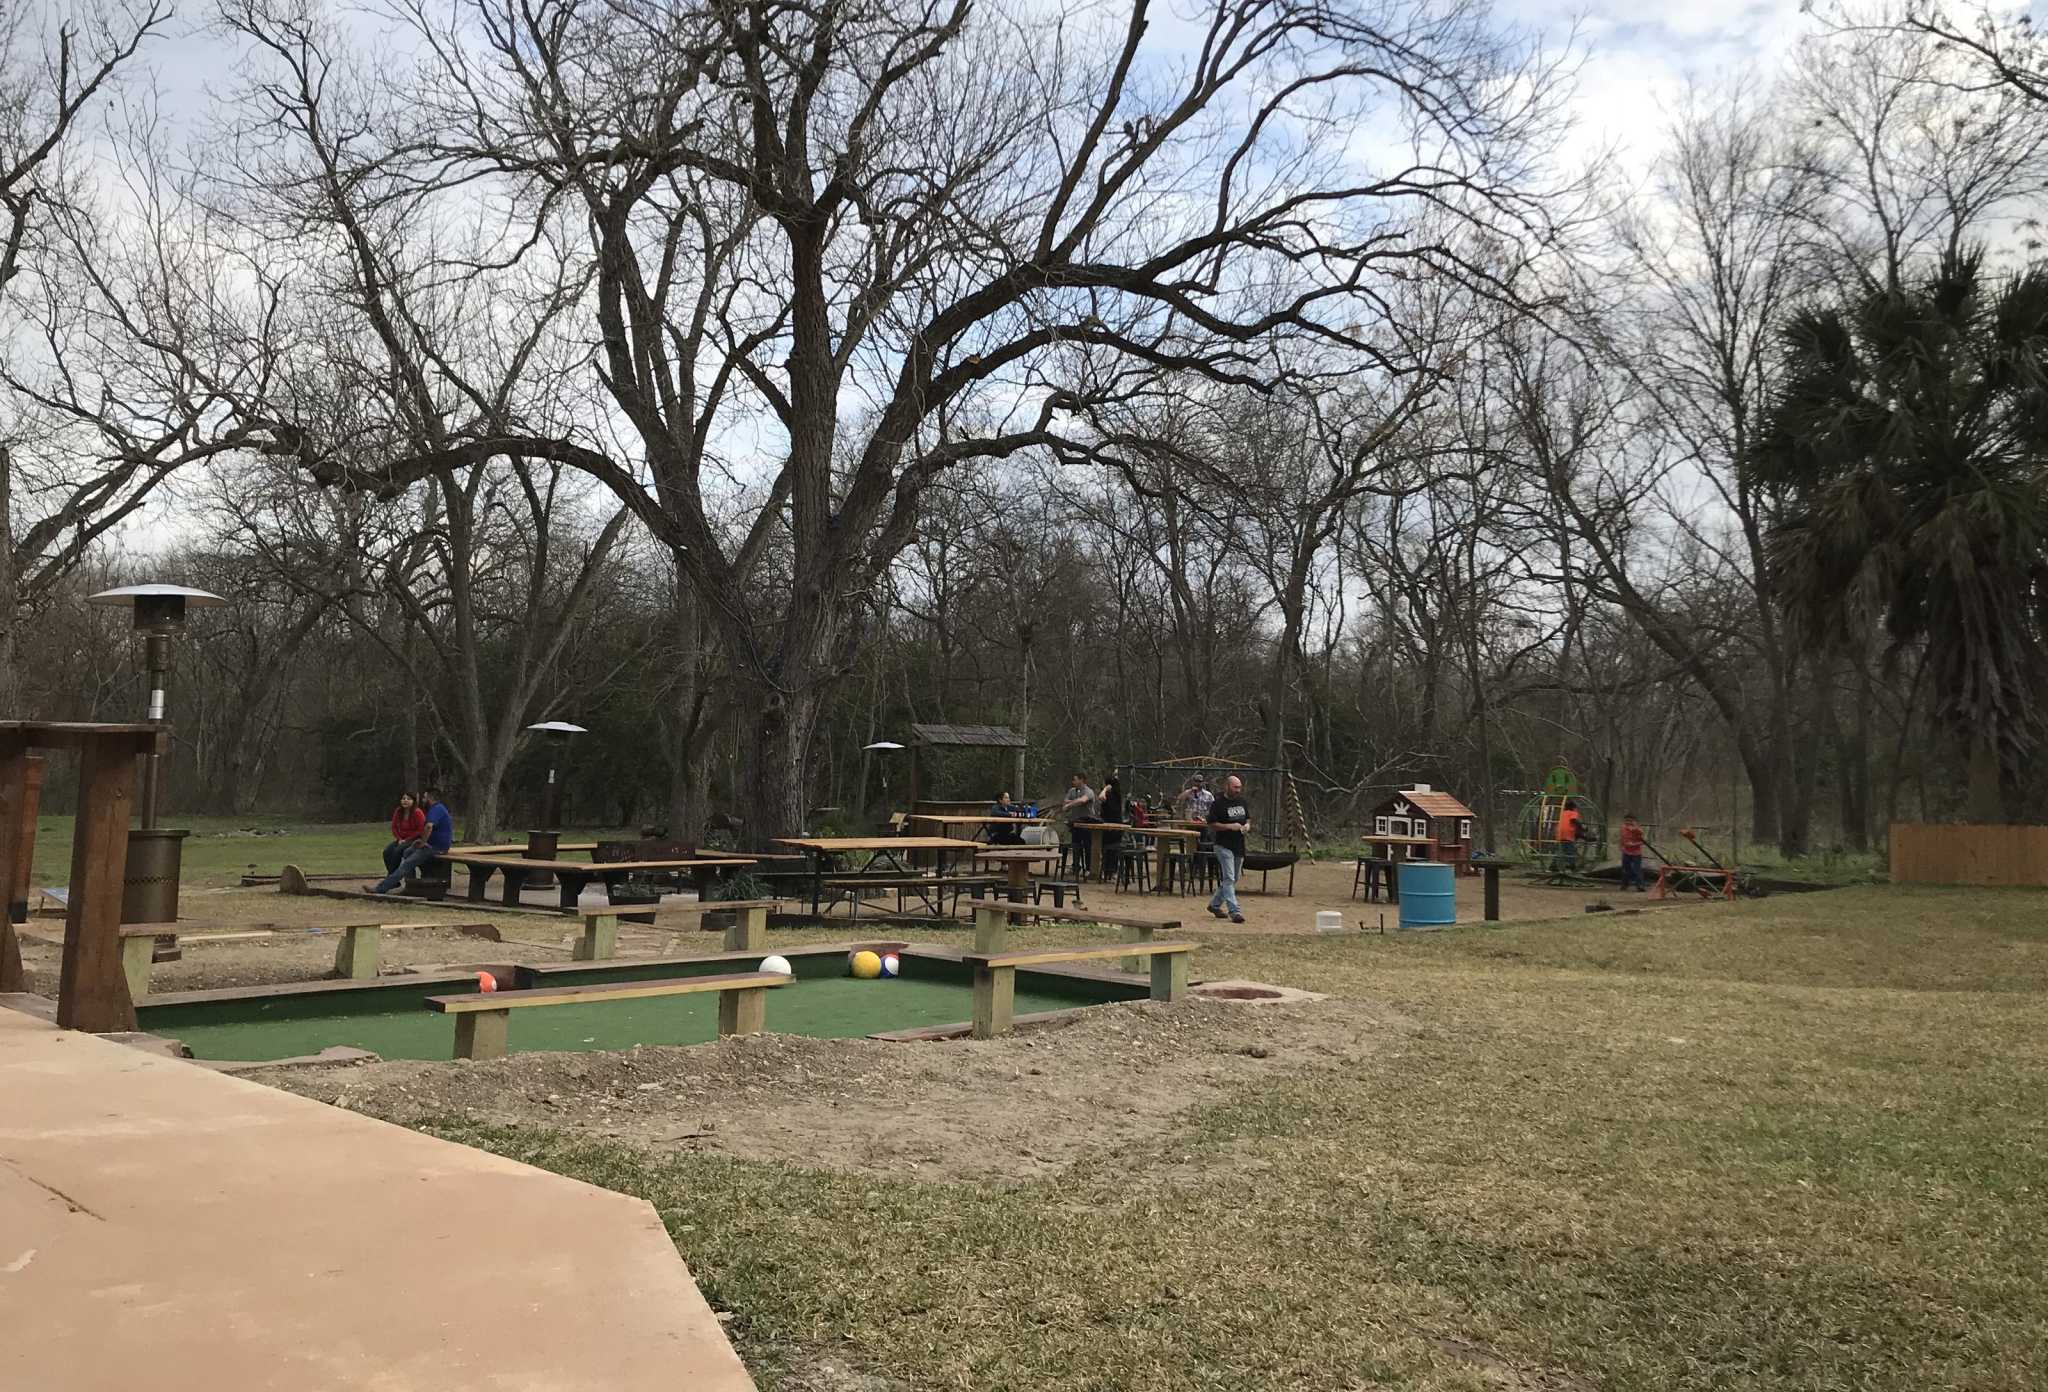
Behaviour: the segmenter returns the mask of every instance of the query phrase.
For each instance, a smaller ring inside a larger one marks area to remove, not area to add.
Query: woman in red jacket
[[[424,811],[419,808],[413,795],[409,792],[401,793],[396,810],[391,814],[390,825],[393,839],[384,850],[383,859],[388,873],[396,873],[398,865],[406,853],[421,841],[427,830],[427,821]]]

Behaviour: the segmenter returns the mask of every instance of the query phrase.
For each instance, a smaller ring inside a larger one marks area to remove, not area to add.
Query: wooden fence
[[[2010,825],[1933,825],[1893,823],[1890,828],[1890,877],[1893,883],[1999,886],[2048,886],[2048,826]]]

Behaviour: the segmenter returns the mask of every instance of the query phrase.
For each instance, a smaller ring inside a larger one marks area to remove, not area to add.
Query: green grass
[[[368,880],[382,877],[381,851],[389,839],[388,827],[381,823],[312,823],[268,816],[194,817],[181,814],[170,819],[172,825],[192,831],[183,846],[182,883],[196,887],[233,885],[246,873],[277,874],[283,863],[294,863],[309,874],[363,874]],[[64,886],[69,879],[73,819],[68,816],[39,817],[34,867],[34,887]],[[586,840],[638,834],[611,830],[562,832],[564,840]],[[523,840],[524,832],[512,832],[507,840]]]
[[[1204,948],[1200,968],[1388,1001],[1418,1022],[1420,1032],[1344,1071],[1304,1064],[1045,1183],[1013,1187],[871,1178],[691,1155],[663,1159],[543,1131],[443,1131],[653,1201],[766,1388],[791,1360],[827,1354],[918,1388],[1685,1389],[2033,1389],[2048,1384],[2048,1034],[2048,894],[1863,889],[1636,918],[1607,917],[1386,938],[1225,938]]]

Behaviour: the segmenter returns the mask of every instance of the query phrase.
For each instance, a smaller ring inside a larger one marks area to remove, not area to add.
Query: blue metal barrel
[[[1455,868],[1452,864],[1410,860],[1398,866],[1400,902],[1399,926],[1404,929],[1439,927],[1455,924],[1457,918],[1454,880]]]

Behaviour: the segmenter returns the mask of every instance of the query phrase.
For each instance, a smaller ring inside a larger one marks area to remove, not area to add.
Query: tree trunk
[[[762,683],[756,687],[746,728],[751,756],[743,761],[747,796],[741,819],[747,830],[746,848],[767,850],[774,838],[801,835],[807,822],[804,796],[807,734],[817,714],[819,699],[813,690],[801,689],[787,696]]]
[[[1986,825],[2004,824],[2006,813],[1999,755],[1996,743],[1988,729],[1975,728],[1969,734],[1968,775],[1968,816],[1971,823]]]

